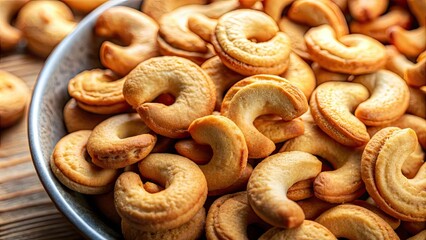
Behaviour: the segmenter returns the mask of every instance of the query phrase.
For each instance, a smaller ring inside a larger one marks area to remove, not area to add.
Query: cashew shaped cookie
[[[30,90],[23,80],[12,74],[6,71],[0,70],[0,128],[5,128],[10,126],[14,124],[24,115],[26,106],[29,98],[30,98]]]
[[[364,185],[361,178],[360,169],[360,164],[362,152],[361,150],[350,148],[338,143],[322,131],[318,126],[305,121],[305,130],[303,135],[294,138],[287,141],[280,150],[280,152],[291,151],[300,151],[309,153],[320,157],[328,161],[333,166],[335,170],[321,172],[315,179],[313,184],[315,196],[320,199],[332,203],[337,203],[350,202],[361,196],[365,191]]]
[[[324,212],[329,209],[337,205],[337,204],[330,203],[322,200],[314,196],[310,198],[299,201],[297,201],[297,204],[301,207],[304,212],[306,221],[307,220],[314,220]]]
[[[270,16],[277,22],[281,19],[281,16],[284,9],[295,1],[296,0],[264,0],[263,2],[264,8],[264,12]]]
[[[103,43],[100,49],[100,59],[102,64],[122,76],[126,75],[141,62],[148,59],[159,55],[158,45],[156,40],[159,27],[155,21],[140,11],[128,7],[118,6],[109,9],[102,13],[98,18],[94,27],[96,35],[103,37],[118,37],[126,46],[120,46],[114,43],[107,41]]]
[[[207,184],[204,175],[197,165],[188,159],[178,155],[162,153],[164,154],[154,153],[149,155],[138,164],[140,173],[145,179],[149,179],[154,181],[165,187],[163,191],[153,194],[149,193],[144,189],[139,175],[133,172],[125,172],[120,175],[115,184],[114,196],[115,206],[120,216],[130,225],[142,231],[155,232],[176,228],[191,220],[204,205],[207,195]]]
[[[165,239],[184,240],[194,240],[198,239],[202,236],[204,228],[206,216],[206,211],[203,206],[191,220],[176,228],[171,229],[162,231],[158,231],[154,233],[150,232],[142,231],[134,227],[126,222],[125,220],[121,222],[121,227],[123,235],[126,240],[161,240]]]
[[[237,82],[245,77],[231,70],[224,65],[218,56],[216,56],[209,59],[202,64],[201,67],[210,77],[214,83],[216,88],[216,101],[215,110],[219,111],[223,100],[224,95],[229,88]]]
[[[403,116],[395,121],[379,126],[367,128],[370,135],[371,136],[378,132],[380,130],[386,127],[392,126],[394,127],[398,127],[402,129],[406,128],[410,128],[414,130],[416,133],[419,142],[424,149],[426,149],[426,119],[424,118],[409,114],[404,114]]]
[[[358,83],[344,82],[327,82],[318,86],[313,93],[310,100],[310,105],[313,118],[320,128],[328,135],[341,144],[355,147],[365,145],[370,139],[365,126],[364,123],[354,116],[353,113],[358,105],[368,99],[369,93],[366,87]]]
[[[360,33],[371,37],[383,43],[389,42],[389,37],[387,33],[387,29],[393,26],[399,26],[407,30],[410,26],[412,21],[411,17],[410,12],[401,7],[394,7],[396,8],[391,8],[389,12],[383,15],[372,21],[366,22],[359,22],[355,21],[351,22],[350,27],[352,33]]]
[[[284,32],[279,32],[279,28],[273,19],[263,12],[246,9],[239,9],[223,15],[219,20],[212,38],[212,43],[215,48],[217,54],[225,65],[234,71],[246,76],[257,74],[281,74],[288,68],[289,56],[291,49],[291,42],[288,36]],[[257,29],[262,29],[262,31],[257,31]]]
[[[226,188],[230,186],[239,179],[247,165],[248,152],[246,142],[243,134],[236,124],[227,117],[210,115],[194,120],[188,128],[188,130],[194,140],[200,144],[210,145],[213,151],[213,155],[210,161],[206,164],[199,166],[206,178],[209,191],[215,191]]]
[[[112,115],[101,114],[97,114],[85,111],[79,107],[77,101],[73,98],[71,98],[64,107],[63,112],[65,126],[68,132],[69,133],[74,132],[80,130],[91,130],[97,126],[100,123],[108,118],[112,116]]]
[[[175,9],[185,5],[196,4],[205,4],[208,2],[205,0],[188,0],[180,1],[158,0],[145,0],[143,4],[141,6],[141,11],[151,17],[156,21],[158,22],[160,20],[161,16],[165,14],[174,10]]]
[[[108,192],[113,189],[115,181],[119,174],[118,170],[108,169],[103,169],[91,163],[89,156],[86,151],[87,141],[92,131],[88,130],[81,130],[69,134],[60,139],[60,140],[56,145],[51,156],[50,163],[52,171],[59,181],[67,187],[77,192],[87,194],[99,194]]]
[[[291,152],[277,153],[266,158],[256,166],[249,180],[247,187],[248,200],[255,213],[266,222],[274,226],[284,228],[293,228],[302,224],[305,217],[303,211],[297,203],[287,198],[287,190],[295,183],[307,179],[315,177],[320,173],[322,164],[316,157],[308,153],[296,151]]]
[[[276,240],[280,239],[280,240],[303,239],[313,239],[334,240],[338,240],[327,228],[320,224],[316,222],[308,220],[304,220],[302,224],[295,228],[290,229],[286,229],[275,227],[270,229],[261,236],[258,240],[272,240],[270,239]]]
[[[346,35],[341,37],[336,36],[335,30],[328,25],[322,25],[322,26],[311,28],[305,35],[305,40],[308,52],[310,53],[312,59],[317,62],[322,67],[332,71],[351,74],[364,74],[373,72],[383,67],[386,62],[386,52],[385,48],[381,43],[374,39],[365,35],[355,34]]]
[[[286,17],[282,17],[279,21],[278,24],[280,31],[284,32],[290,37],[291,41],[291,45],[292,51],[302,58],[307,61],[311,61],[311,59],[310,55],[307,51],[306,42],[305,44],[304,36],[306,32],[310,29],[310,27],[303,24],[300,24],[294,21],[293,21]]]
[[[343,82],[352,81],[354,76],[354,75],[347,74],[334,72],[328,70],[321,67],[318,63],[314,62],[311,65],[312,71],[314,72],[316,81],[316,86],[318,86],[325,82],[334,81],[338,81]]]
[[[215,200],[211,206],[208,213],[206,223],[206,236],[208,240],[231,239],[249,239],[247,232],[250,224],[256,223],[260,225],[265,225],[265,223],[262,219],[258,217],[249,204],[247,198],[247,191],[225,195]]]
[[[147,126],[155,132],[162,135],[173,138],[179,138],[188,136],[188,128],[192,121],[198,118],[212,113],[215,105],[215,95],[214,84],[205,72],[196,64],[184,58],[164,56],[152,58],[138,65],[126,78],[123,88],[123,95],[127,102],[136,109]],[[169,106],[159,103],[151,103],[156,97],[163,93],[169,93],[176,97],[175,102]]]
[[[399,75],[400,77],[404,78],[404,75],[406,70],[414,65],[414,63],[409,60],[406,56],[399,52],[395,46],[391,45],[387,45],[386,48],[387,56],[387,61],[385,67],[386,69],[391,71]]]
[[[304,24],[311,26],[318,26],[323,24],[327,24],[333,28],[335,32],[337,37],[340,37],[349,34],[349,30],[346,21],[345,16],[337,5],[331,1],[327,0],[297,0],[292,4],[287,13],[287,17],[292,20],[299,23]]]
[[[398,228],[401,222],[400,220],[389,215],[384,212],[378,207],[374,204],[369,202],[360,200],[356,200],[350,203],[367,209],[374,213],[387,222],[391,227],[394,230]],[[366,199],[369,200],[371,199]]]
[[[402,116],[408,108],[410,95],[408,87],[404,80],[394,73],[386,70],[380,70],[371,74],[356,76],[352,82],[362,84],[369,90],[370,94],[369,99],[359,104],[355,111],[355,116],[365,124],[369,126],[376,126],[385,124],[396,120]]]
[[[16,25],[22,32],[27,42],[27,47],[33,52],[39,56],[43,57],[47,57],[51,52],[69,33],[73,31],[76,25],[72,11],[63,3],[59,1],[31,1],[26,4],[19,12],[17,19]]]
[[[290,121],[284,121],[281,117],[274,115],[264,115],[255,119],[253,123],[256,128],[264,135],[275,143],[279,143],[298,136],[303,134],[304,128],[304,124],[302,119],[298,118],[294,119]]]
[[[377,18],[385,12],[387,8],[389,0],[373,0],[369,1],[361,0],[350,0],[352,1],[348,1],[348,5],[349,11],[352,17],[357,20],[363,22],[365,22],[373,20]]]
[[[401,129],[394,127],[388,127],[377,132],[366,146],[362,156],[361,167],[362,178],[365,183],[367,191],[374,200],[380,209],[392,216],[405,221],[426,221],[426,198],[425,185],[426,163],[422,165],[414,178],[409,179],[402,174],[401,168],[404,163],[416,149],[418,145],[416,133],[411,129]]]
[[[210,145],[201,144],[197,143],[194,139],[183,139],[176,142],[175,146],[174,146],[178,154],[188,158],[194,162],[198,165],[203,165],[208,163],[211,159],[213,155],[213,151]]]
[[[422,59],[418,58],[417,62],[415,65],[407,67],[407,68],[404,73],[404,79],[406,80],[407,84],[411,86],[416,87],[426,86],[426,57]]]
[[[159,44],[161,53],[164,55],[168,55],[184,57],[198,64],[201,64],[208,59],[214,56],[214,52],[210,44],[188,28],[188,19],[194,14],[201,14],[207,17],[216,19],[224,14],[237,8],[240,4],[235,0],[229,1],[220,1],[205,5],[189,5],[180,7],[162,16],[159,21],[160,27],[158,37]]]
[[[92,162],[96,165],[103,168],[112,168],[114,169],[123,168],[140,160],[147,156],[153,148],[156,142],[156,137],[140,118],[138,114],[121,114],[109,118],[97,125],[93,130],[91,135],[88,140],[87,147],[88,152],[92,158]]]
[[[399,238],[388,223],[371,211],[359,206],[350,204],[342,204],[328,210],[319,216],[315,221],[329,229],[337,238],[343,237],[349,239],[382,239],[397,240]]]
[[[244,134],[248,148],[249,154],[249,158],[261,158],[270,155],[275,149],[275,145],[273,141],[269,139],[255,128],[253,123],[256,118],[262,115],[271,114],[278,115],[285,121],[289,121],[294,119],[306,112],[308,108],[306,98],[299,88],[291,84],[286,80],[280,77],[272,75],[257,75],[241,80],[230,89],[225,96],[221,109],[221,114],[229,118],[234,121]]]
[[[18,29],[12,26],[10,22],[14,16],[24,4],[25,4],[30,0],[17,0],[13,1],[7,0],[1,0],[0,3],[0,49],[3,51],[11,50],[17,46],[22,38],[22,32]]]
[[[426,26],[423,26],[416,29],[411,30],[407,30],[398,26],[393,26],[387,30],[389,41],[392,44],[402,53],[408,57],[417,57],[420,53],[426,49]]]
[[[291,83],[299,88],[303,92],[307,99],[309,99],[316,86],[316,80],[313,71],[309,65],[300,57],[294,53],[290,53],[289,60],[289,64],[287,70],[282,74],[280,76],[286,79]]]
[[[125,80],[125,78],[120,79],[113,73],[110,70],[95,69],[84,71],[78,74],[69,81],[68,86],[68,91],[71,97],[75,98],[79,107],[89,112],[101,114],[113,114],[128,111],[130,107],[125,100],[122,91]]]

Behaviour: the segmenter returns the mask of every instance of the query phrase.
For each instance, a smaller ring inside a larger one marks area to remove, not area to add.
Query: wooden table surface
[[[0,129],[0,240],[7,239],[79,239],[83,238],[73,227],[68,221],[56,208],[47,194],[39,180],[32,162],[27,135],[27,115],[15,125],[6,129]],[[23,79],[32,90],[35,84],[38,74],[43,66],[44,60],[33,56],[23,51],[12,53],[0,55],[0,69],[7,71]]]

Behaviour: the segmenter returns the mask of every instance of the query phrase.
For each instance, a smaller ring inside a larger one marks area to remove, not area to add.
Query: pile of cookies
[[[49,1],[10,0],[0,0],[0,49],[2,54],[15,50],[19,45],[23,44],[33,53],[38,56],[43,58],[47,57],[58,44],[71,32],[72,32],[77,24],[73,13],[69,6],[74,10],[84,14],[88,13],[107,0],[99,0],[83,1],[75,0]],[[6,128],[11,126],[23,117],[27,103],[30,97],[30,90],[23,80],[8,72],[0,70],[0,128]]]
[[[64,108],[64,122],[69,133],[58,142],[52,153],[50,163],[53,173],[68,188],[91,197],[108,220],[120,226],[125,239],[196,239],[204,236],[208,239],[406,239],[426,239],[426,166],[425,162],[426,136],[426,33],[425,24],[426,3],[421,0],[399,1],[276,0],[266,1],[230,0],[207,3],[203,0],[169,1],[145,0],[141,11],[125,7],[113,7],[101,14],[94,27],[95,35],[115,41],[105,41],[99,50],[100,60],[106,69],[84,70],[69,81],[68,90],[71,98]]]

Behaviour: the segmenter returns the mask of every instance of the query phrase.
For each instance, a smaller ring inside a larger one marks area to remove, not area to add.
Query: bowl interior
[[[94,35],[93,28],[97,18],[104,10],[114,6],[125,6],[140,9],[141,0],[115,0],[108,2],[92,12],[81,21],[73,33],[66,37],[50,56],[40,74],[35,86],[29,111],[28,130],[30,149],[35,167],[41,181],[52,200],[57,207],[72,223],[82,234],[91,239],[117,239],[122,237],[118,227],[107,223],[103,217],[96,212],[87,197],[72,191],[61,184],[52,173],[49,164],[50,156],[57,142],[67,133],[63,121],[63,107],[69,99],[67,88],[69,79],[84,70],[101,67],[99,60],[99,49],[103,40]]]

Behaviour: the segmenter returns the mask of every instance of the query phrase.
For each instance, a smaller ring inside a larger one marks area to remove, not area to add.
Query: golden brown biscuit
[[[138,65],[126,78],[123,88],[123,94],[125,99],[132,107],[136,109],[147,126],[157,133],[172,138],[179,138],[188,136],[187,128],[193,120],[212,113],[214,108],[215,100],[215,95],[214,84],[206,73],[198,66],[189,60],[178,57],[168,57],[164,56],[152,58]],[[150,102],[162,93],[169,93],[175,96],[175,101],[172,105],[168,106],[158,103],[152,103]]]
[[[426,86],[426,58],[422,58],[424,59],[420,60],[414,65],[407,68],[404,73],[404,79],[406,80],[407,84],[411,86],[416,87]],[[426,30],[425,33],[426,35]]]
[[[298,201],[297,200],[297,204],[301,207],[304,212],[306,221],[307,220],[314,220],[324,212],[329,209],[337,205],[337,204],[330,203],[322,200],[321,200],[315,196],[310,198]]]
[[[387,43],[389,41],[389,37],[386,31],[389,28],[393,26],[399,26],[405,29],[409,28],[412,22],[410,12],[401,7],[396,7],[389,10],[389,12],[381,16],[376,19],[371,21],[365,22],[351,21],[350,27],[351,33],[358,33],[366,35],[371,37],[383,43]]]
[[[108,192],[113,189],[115,181],[118,176],[119,172],[118,170],[100,168],[90,162],[90,156],[87,154],[86,149],[87,141],[91,133],[91,130],[81,130],[69,134],[65,136],[56,144],[50,159],[50,166],[54,174],[59,181],[67,187],[77,192],[87,194],[100,194]]]
[[[341,203],[353,201],[362,195],[365,191],[364,185],[361,178],[360,169],[360,163],[362,151],[360,149],[356,149],[344,146],[335,141],[326,134],[316,125],[309,122],[305,122],[305,130],[304,134],[295,138],[288,140],[278,152],[291,151],[303,151],[318,156],[327,161],[333,166],[334,170],[328,171],[322,171],[316,178],[313,185],[315,196],[322,200],[333,203]]]
[[[302,119],[298,118],[288,121],[283,120],[282,118],[276,115],[264,115],[255,119],[253,123],[256,128],[264,135],[275,143],[279,143],[298,136],[303,134],[304,129],[304,125]]]
[[[19,11],[21,7],[30,0],[17,0],[13,1],[7,0],[1,0],[0,3],[0,49],[3,51],[1,52],[10,50],[16,47],[19,43],[22,38],[22,32],[17,28],[11,25],[11,21],[15,14]]]
[[[387,61],[385,67],[386,69],[391,71],[397,74],[402,78],[404,78],[404,76],[406,69],[414,65],[414,63],[410,61],[407,57],[399,52],[395,46],[391,45],[386,45]]]
[[[217,54],[221,59],[224,65],[236,72],[243,75],[248,76],[256,74],[281,74],[288,68],[289,56],[291,49],[289,37],[284,32],[279,32],[279,28],[273,19],[263,12],[246,9],[240,9],[228,13],[224,15],[219,19],[212,39],[212,43],[215,48]],[[258,29],[263,29],[263,32],[255,31]]]
[[[369,141],[369,136],[366,130],[366,125],[357,118],[352,113],[359,104],[367,100],[369,96],[369,93],[366,87],[358,83],[344,82],[327,82],[318,86],[313,93],[310,102],[311,111],[313,118],[320,128],[328,135],[341,144],[349,146],[361,146],[365,144]]]
[[[324,226],[332,232],[337,238],[343,237],[349,239],[384,239],[395,240],[399,238],[388,223],[374,213],[362,207],[350,204],[342,204],[328,210],[319,216],[315,221]]]
[[[211,37],[214,32],[217,22],[217,20],[215,19],[210,18],[202,14],[196,13],[194,13],[188,17],[188,29],[199,36],[200,37],[205,41],[210,43],[211,41]]]
[[[156,40],[159,27],[157,23],[148,16],[138,10],[122,6],[117,6],[106,10],[97,18],[94,29],[96,35],[102,37],[119,39],[125,46],[121,46],[109,41],[103,42],[100,49],[100,58],[102,65],[112,70],[122,76],[126,75],[141,62],[148,59],[159,55],[158,45]]]
[[[408,107],[410,95],[409,89],[404,80],[392,72],[385,70],[379,70],[377,72],[365,75],[356,76],[352,82],[364,85],[370,91],[370,97],[365,101],[361,103],[356,107],[355,116],[366,125],[371,126],[379,126],[394,121],[402,116]]]
[[[307,99],[309,99],[316,85],[315,75],[309,65],[297,55],[293,53],[290,53],[288,69],[282,74],[280,76],[286,79],[299,88],[305,95]]]
[[[256,75],[241,80],[230,89],[225,96],[221,109],[221,114],[229,118],[236,123],[245,136],[250,158],[262,158],[268,156],[275,150],[275,146],[274,142],[258,131],[252,122],[261,115],[272,114],[280,116],[285,121],[289,121],[298,117],[304,113],[308,109],[306,98],[299,88],[291,84],[286,80],[278,76],[277,75]]]
[[[388,29],[387,32],[389,38],[389,42],[395,46],[398,50],[398,51],[402,53],[408,57],[416,57],[422,52],[426,49],[426,26],[423,26],[416,29],[411,30],[407,30],[398,26],[393,26]]]
[[[195,140],[191,139],[183,139],[176,142],[176,143],[174,147],[179,154],[190,159],[198,165],[203,165],[208,163],[214,154],[210,145],[202,144],[197,143]]]
[[[409,113],[415,115],[424,119],[426,119],[426,100],[425,102],[426,96],[426,92],[422,90],[417,88],[409,87],[410,95],[409,105],[407,109],[407,113]]]
[[[88,112],[80,108],[74,98],[71,98],[64,107],[63,112],[65,126],[68,132],[69,133],[74,132],[80,130],[93,130],[93,128],[101,122],[113,115],[105,115]]]
[[[123,168],[137,162],[147,156],[153,148],[156,142],[156,135],[143,123],[138,114],[134,113],[132,114],[124,114],[116,115],[105,120],[96,126],[93,130],[87,142],[87,151],[91,157],[94,164],[103,168],[110,168],[114,169]]]
[[[227,188],[239,179],[247,165],[248,151],[245,139],[243,133],[234,122],[227,118],[222,116],[209,115],[195,120],[191,123],[188,130],[194,140],[200,144],[210,145],[213,151],[213,155],[210,161],[203,165],[199,165],[207,180],[208,191],[215,191]]]
[[[318,86],[325,82],[332,81],[338,81],[345,82],[353,80],[354,75],[341,73],[333,72],[323,68],[322,68],[318,63],[314,62],[310,65],[315,75],[316,82],[316,86]]]
[[[406,128],[410,128],[414,130],[416,133],[419,142],[424,149],[426,149],[426,119],[413,115],[409,114],[405,114],[398,119],[394,121],[380,126],[374,127],[369,127],[368,131],[371,137],[372,136],[380,130],[386,127],[392,126],[394,127],[398,127],[402,129]]]
[[[16,23],[16,25],[22,32],[27,42],[27,47],[34,53],[41,57],[47,57],[51,52],[67,35],[73,31],[76,25],[72,11],[67,6],[67,5],[59,1],[31,1],[24,6],[19,12]]]
[[[27,102],[30,96],[30,91],[28,87],[22,79],[6,71],[0,70],[0,128],[9,127],[15,123],[24,115]]]
[[[386,0],[373,0],[369,1],[361,0],[350,0],[352,1],[348,1],[348,6],[350,14],[353,18],[361,22],[371,21],[377,18],[385,12],[390,1]]]
[[[144,178],[151,179],[166,188],[162,191],[155,194],[148,193],[142,186],[142,182],[138,174],[131,172],[125,172],[120,175],[115,184],[114,196],[115,206],[120,216],[131,226],[137,228],[142,231],[154,232],[172,229],[178,227],[191,220],[204,205],[207,195],[207,184],[204,175],[197,165],[188,159],[175,154],[162,154],[157,153],[149,155],[138,164],[140,173]]]
[[[129,110],[130,106],[125,101],[122,91],[125,80],[125,78],[118,79],[120,78],[110,70],[94,69],[92,70],[86,70],[78,74],[71,79],[68,84],[68,91],[71,97],[75,98],[79,106],[85,110],[93,113],[104,114],[110,114],[121,113]]]
[[[338,37],[332,28],[326,24],[321,26],[312,28],[305,34],[305,40],[307,47],[312,59],[317,62],[322,67],[332,71],[350,74],[364,74],[373,72],[383,67],[386,62],[386,54],[385,47],[378,41],[368,36],[357,34],[352,34]]]
[[[286,194],[289,187],[299,181],[315,177],[320,173],[322,164],[316,157],[308,153],[296,151],[273,154],[265,159],[256,166],[249,180],[247,187],[248,200],[255,213],[266,222],[274,226],[284,228],[294,228],[302,224],[305,217],[302,209],[293,201],[289,199]]]
[[[304,220],[302,224],[296,228],[290,229],[286,229],[275,227],[270,229],[261,236],[258,240],[275,240],[282,239],[280,240],[301,239],[313,239],[334,240],[338,240],[327,228],[320,224],[316,222],[308,220]]]
[[[224,65],[218,56],[216,56],[209,59],[202,64],[201,67],[210,77],[214,83],[216,88],[216,101],[215,110],[219,111],[223,100],[223,97],[228,89],[233,85],[240,80],[244,78],[244,76],[237,73],[231,70]]]
[[[265,13],[272,17],[272,19],[278,22],[281,18],[282,13],[285,8],[295,1],[296,0],[265,0],[263,1],[264,11]]]
[[[366,146],[362,156],[361,167],[361,174],[367,190],[369,194],[374,200],[380,209],[392,216],[405,221],[426,221],[426,193],[424,190],[424,176],[426,168],[426,164],[422,165],[414,178],[408,180],[402,173],[401,168],[404,163],[416,149],[418,145],[415,132],[411,129],[401,129],[394,127],[387,127],[377,132]]]
[[[205,4],[208,2],[205,0],[186,0],[182,1],[158,0],[145,0],[143,4],[141,6],[141,11],[153,18],[154,20],[158,22],[160,20],[161,16],[165,14],[174,10],[175,9],[185,5],[196,4]]]
[[[394,230],[398,228],[401,222],[399,219],[393,217],[388,215],[379,208],[374,204],[372,204],[366,201],[358,200],[356,200],[350,203],[367,209],[374,213],[387,222],[391,227]]]
[[[152,232],[148,232],[140,230],[127,223],[125,219],[121,223],[121,227],[123,235],[126,240],[161,240],[165,239],[184,240],[194,240],[199,239],[202,235],[204,228],[205,221],[206,217],[206,211],[204,207],[197,212],[194,217],[187,222],[182,225],[172,229],[162,231]]]
[[[208,195],[211,196],[220,196],[225,194],[229,194],[237,192],[246,190],[247,183],[252,173],[253,169],[252,165],[248,163],[246,167],[243,171],[239,179],[233,183],[233,184],[226,188],[215,191],[209,191]]]
[[[199,36],[193,32],[188,27],[188,18],[195,13],[202,14],[210,18],[216,19],[224,14],[237,8],[239,5],[238,1],[235,0],[231,1],[219,1],[211,3],[207,5],[189,5],[180,7],[162,16],[159,20],[160,29],[158,35],[158,41],[160,44],[160,52],[164,55],[168,55],[184,57],[200,65],[205,61],[213,56],[214,52],[210,44],[205,41]]]
[[[237,193],[225,195],[215,200],[209,209],[206,222],[206,236],[208,240],[231,239],[248,239],[247,229],[249,228],[249,225],[255,223],[265,225],[262,219],[259,218],[250,206],[247,200],[247,192],[243,191]]]
[[[311,61],[311,59],[310,55],[307,51],[307,49],[304,38],[305,33],[309,30],[309,26],[307,26],[303,24],[299,24],[293,21],[286,17],[282,17],[279,21],[278,23],[279,29],[287,34],[291,40],[291,45],[292,51],[302,58],[307,61]]]
[[[413,15],[415,16],[420,26],[426,26],[426,2],[421,0],[407,0],[408,6]]]
[[[288,18],[296,22],[310,26],[315,27],[320,25],[327,24],[333,28],[336,34],[337,38],[341,37],[350,33],[344,15],[340,9],[336,4],[331,1],[327,0],[297,0],[292,4],[287,13]]]

